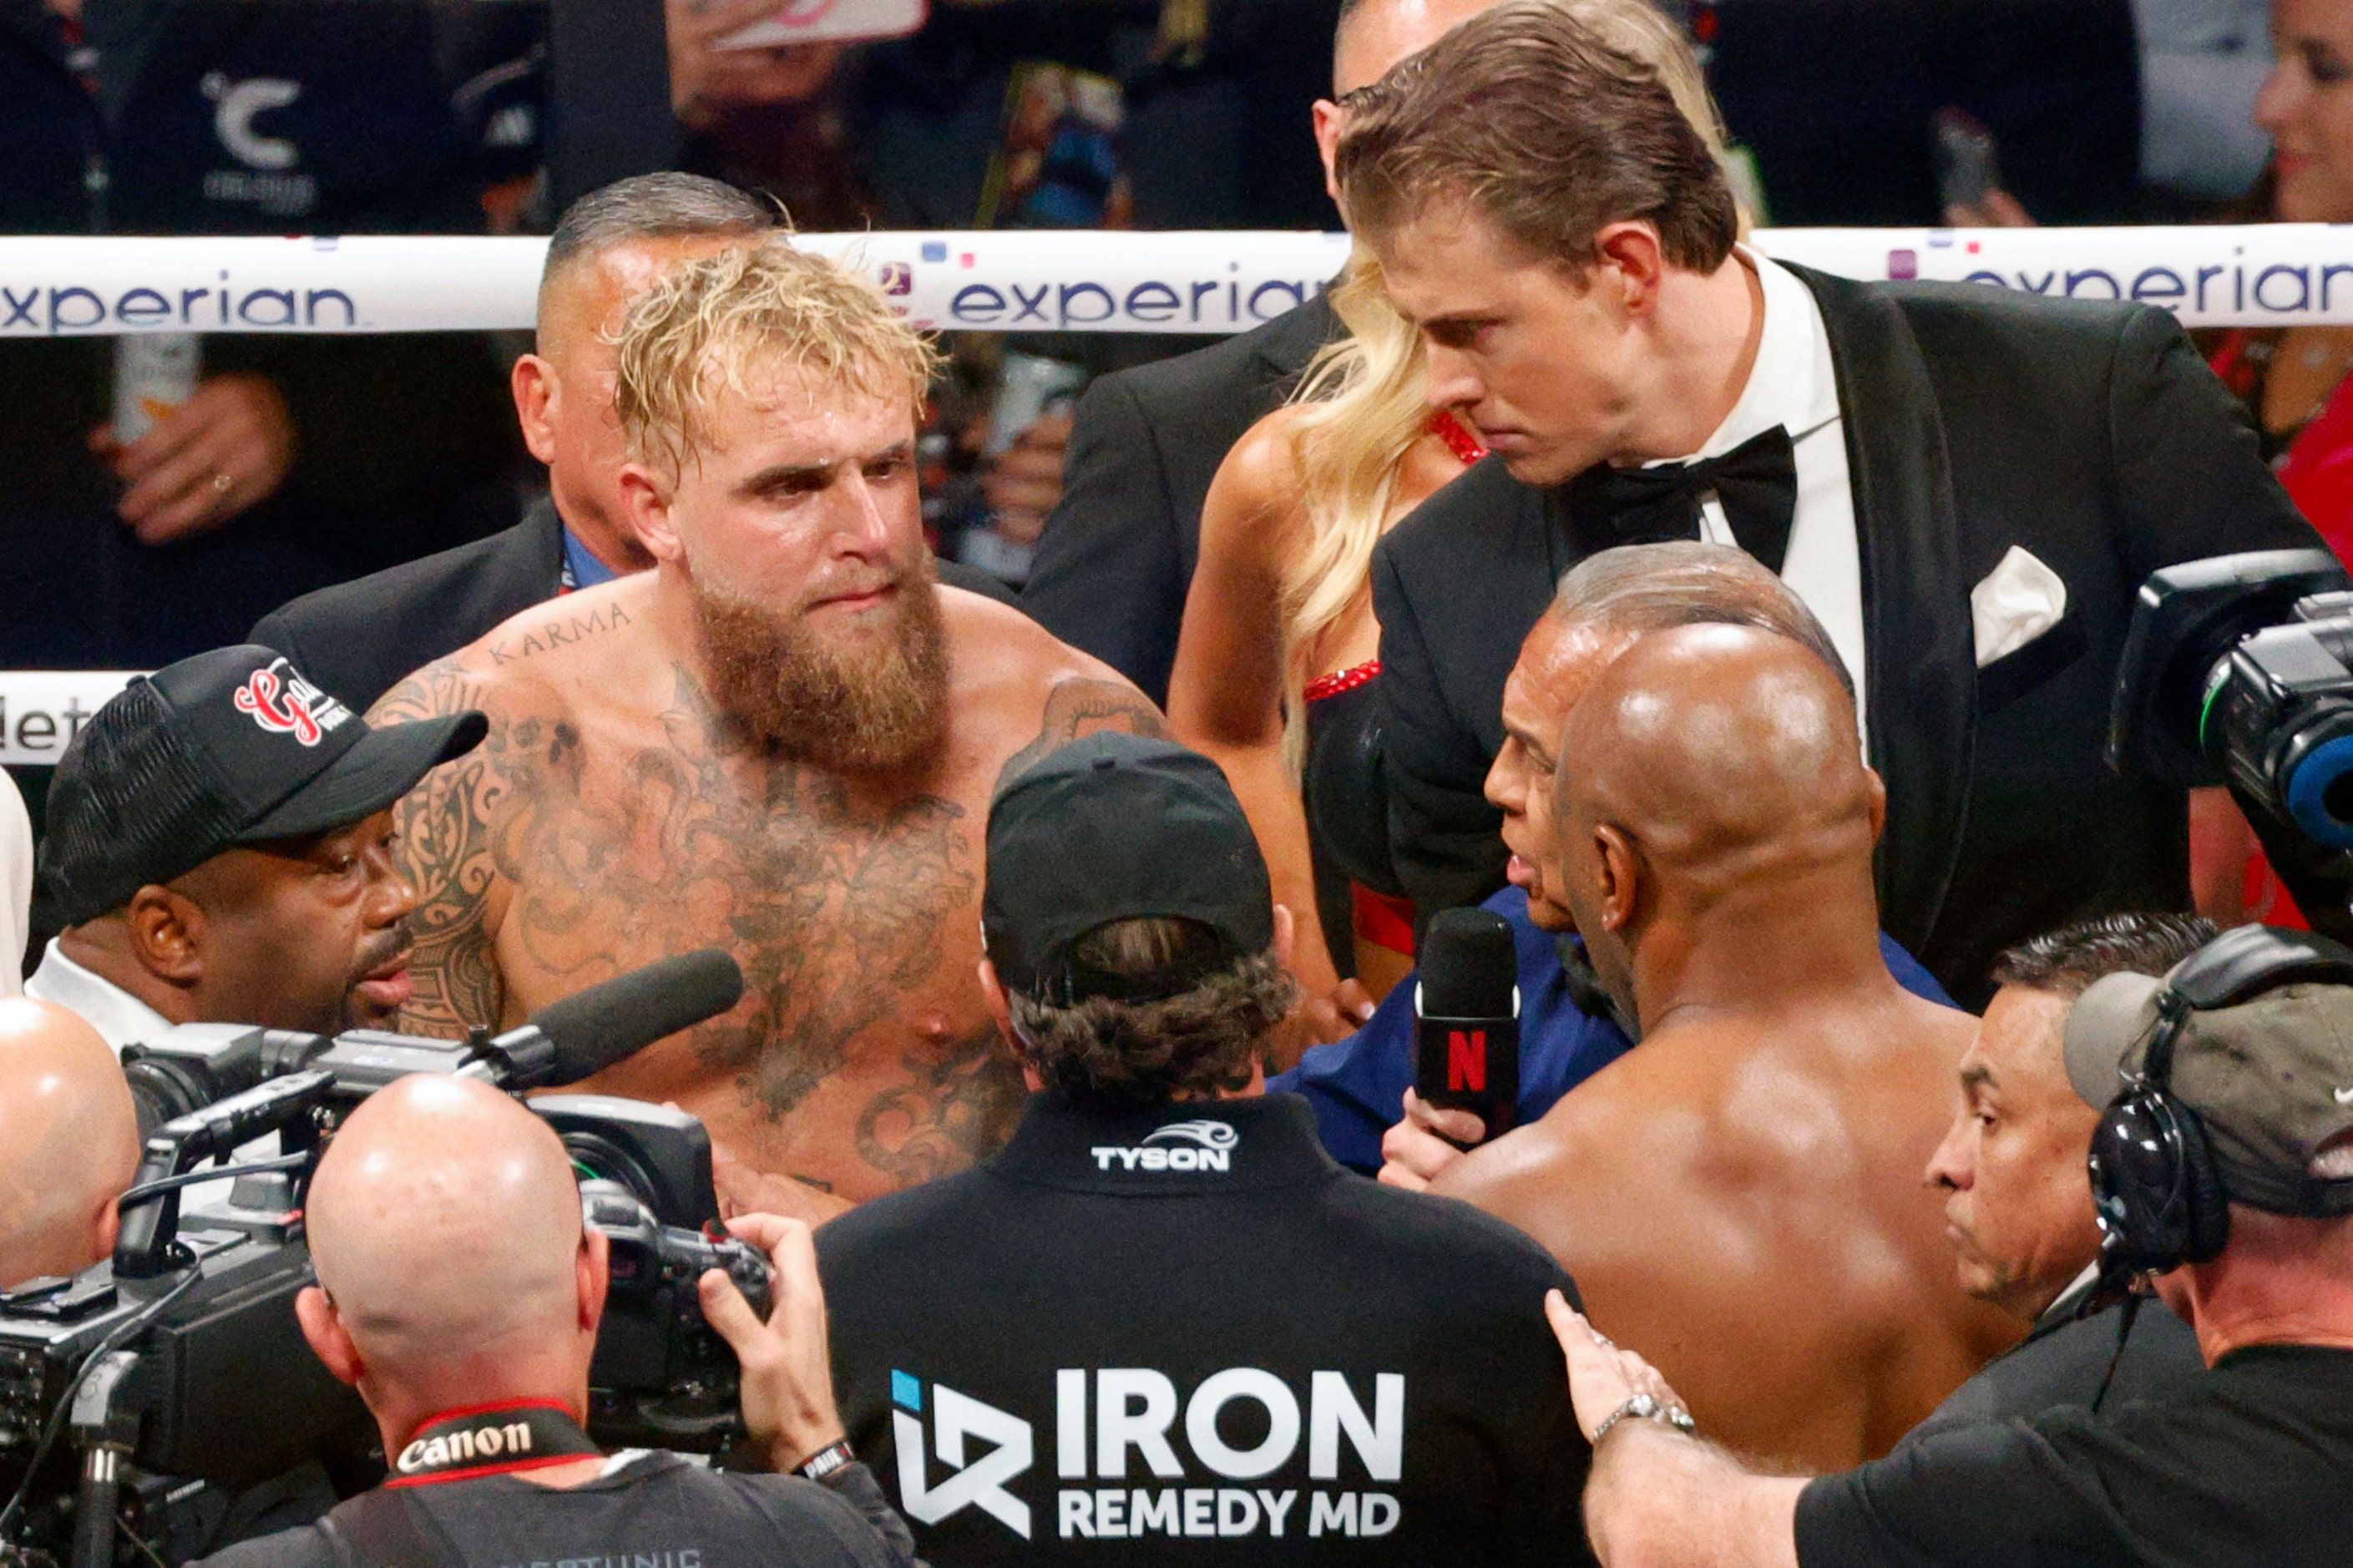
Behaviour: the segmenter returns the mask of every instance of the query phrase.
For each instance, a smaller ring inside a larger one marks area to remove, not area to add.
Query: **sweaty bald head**
[[[40,1276],[69,1274],[101,1259],[112,1247],[114,1200],[128,1185],[138,1163],[139,1143],[133,1101],[114,1053],[90,1025],[65,1008],[27,998],[0,999],[0,1290]]]
[[[310,1248],[322,1286],[362,1356],[382,1374],[447,1363],[458,1355],[495,1359],[501,1348],[543,1343],[575,1329],[579,1306],[575,1267],[582,1241],[581,1205],[569,1158],[552,1128],[511,1098],[471,1079],[416,1074],[378,1091],[348,1120],[322,1158],[306,1201]]]
[[[1814,652],[1789,638],[1745,626],[1697,625],[1653,633],[1640,639],[1596,679],[1571,713],[1563,734],[1555,805],[1567,896],[1604,976],[1630,989],[1629,950],[1646,924],[1664,915],[1687,923],[1724,899],[1859,899],[1875,924],[1871,863],[1883,794],[1861,759],[1855,710],[1837,674]]]

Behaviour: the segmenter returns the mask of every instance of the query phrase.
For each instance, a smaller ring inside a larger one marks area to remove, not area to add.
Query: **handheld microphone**
[[[1519,996],[1515,944],[1508,923],[1499,915],[1474,907],[1441,910],[1431,921],[1419,950],[1416,994],[1417,1068],[1415,1089],[1424,1101],[1435,1106],[1463,1109],[1481,1116],[1490,1140],[1515,1124],[1519,1085]]]
[[[744,988],[741,970],[730,954],[719,949],[704,949],[658,961],[547,1005],[517,1028],[487,1041],[482,1048],[506,1068],[501,1087],[533,1088],[567,1085],[588,1078],[661,1039],[729,1011],[740,1000]]]

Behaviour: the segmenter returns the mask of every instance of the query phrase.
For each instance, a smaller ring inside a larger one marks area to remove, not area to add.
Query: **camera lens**
[[[205,1076],[168,1058],[146,1057],[126,1064],[123,1070],[133,1099],[140,1138],[142,1143],[161,1125],[208,1105],[216,1098]]]
[[[640,1203],[659,1215],[659,1184],[641,1162],[621,1145],[596,1133],[576,1130],[564,1133],[562,1140],[580,1178],[610,1181],[627,1189]]]
[[[2353,735],[2342,735],[2321,742],[2294,763],[2282,792],[2291,817],[2301,829],[2320,844],[2334,849],[2353,849]]]

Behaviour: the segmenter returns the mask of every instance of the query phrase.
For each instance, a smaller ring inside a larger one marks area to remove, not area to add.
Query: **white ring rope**
[[[346,332],[529,329],[545,239],[462,237],[0,237],[0,336],[103,335],[148,331]],[[803,242],[867,268],[917,323],[942,329],[1221,333],[1254,326],[1308,297],[1346,260],[1345,235],[1271,232],[981,231],[803,236]],[[2137,299],[2174,311],[2186,326],[2353,322],[2353,226],[2286,225],[1968,230],[1788,229],[1759,231],[1754,241],[1767,254],[1860,279],[1918,277],[2093,299]],[[131,677],[121,671],[0,671],[0,763],[53,763],[73,732]]]
[[[529,329],[544,239],[370,236],[332,238],[0,237],[0,336],[107,335],[132,331],[416,331]],[[1277,232],[978,231],[804,236],[804,243],[865,267],[920,325],[941,329],[1221,333],[1258,325],[1308,297],[1345,261],[1345,236]],[[2172,310],[2189,326],[2353,322],[2353,226],[2283,225],[2025,229],[1785,229],[1758,231],[1755,243],[1767,254],[1857,279],[1917,278],[1976,282],[2053,295],[2135,299]]]

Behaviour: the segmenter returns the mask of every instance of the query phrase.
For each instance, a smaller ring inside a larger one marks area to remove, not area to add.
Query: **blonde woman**
[[[1311,999],[1311,1029],[1329,1038],[1354,1027],[1412,963],[1412,916],[1389,866],[1386,796],[1380,783],[1377,679],[1379,635],[1369,592],[1370,556],[1382,534],[1485,453],[1477,435],[1451,412],[1429,409],[1424,360],[1415,331],[1389,302],[1372,258],[1359,251],[1332,298],[1349,335],[1317,356],[1292,403],[1257,423],[1225,458],[1205,500],[1198,562],[1188,594],[1166,706],[1176,732],[1224,766],[1261,838],[1279,900],[1299,912],[1316,910],[1326,942],[1300,942],[1293,965]],[[1678,26],[1644,0],[1557,0],[1613,46],[1656,68],[1721,158],[1725,142],[1696,60]]]

